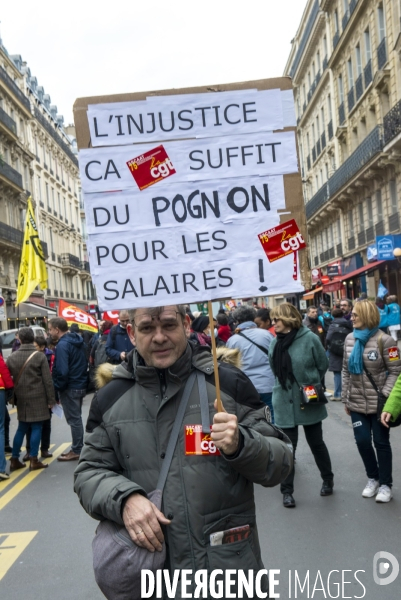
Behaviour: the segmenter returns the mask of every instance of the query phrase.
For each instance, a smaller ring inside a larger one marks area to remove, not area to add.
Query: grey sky
[[[290,50],[290,43],[295,34],[307,0],[143,0],[114,0],[110,2],[99,0],[37,1],[19,0],[19,2],[2,2],[0,12],[2,41],[10,54],[20,54],[51,98],[67,123],[72,121],[72,104],[77,97],[239,81],[281,76]]]

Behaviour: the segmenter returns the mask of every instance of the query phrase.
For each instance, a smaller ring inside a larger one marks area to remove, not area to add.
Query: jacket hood
[[[310,333],[313,335],[314,335],[308,328],[303,325],[299,328],[299,330],[296,336],[296,339],[298,339]]]
[[[61,337],[58,343],[69,343],[77,347],[80,347],[84,344],[83,339],[79,334],[71,332],[70,332],[68,333],[67,333]]]
[[[142,359],[136,350],[133,350],[128,357],[128,361],[119,365],[113,365],[108,363],[104,363],[97,368],[95,376],[95,381],[97,389],[102,388],[113,379],[118,378],[129,379],[135,377],[136,369],[134,363],[138,363],[139,370],[145,369],[152,377],[155,373],[156,369],[144,365]],[[188,366],[190,357],[188,350],[192,351],[192,363],[201,370],[209,372],[213,371],[212,356],[208,348],[195,346],[189,343],[183,356],[172,367],[181,366],[176,364],[183,360]],[[217,357],[219,361],[241,368],[241,355],[239,350],[222,347],[217,348]],[[174,367],[173,371],[175,374],[176,370]]]

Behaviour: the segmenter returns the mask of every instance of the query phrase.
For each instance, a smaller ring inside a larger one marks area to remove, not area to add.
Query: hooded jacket
[[[365,346],[363,354],[363,360],[365,367],[370,373],[378,388],[387,398],[395,384],[397,379],[401,372],[401,365],[400,352],[393,338],[379,331],[369,339]],[[355,343],[355,337],[351,334],[345,339],[342,375],[342,400],[352,412],[367,414],[377,413],[378,395],[369,380],[365,372],[359,375],[350,373],[348,369],[348,361]]]
[[[59,340],[55,350],[55,358],[52,371],[52,375],[55,388],[58,392],[62,392],[68,389],[84,390],[87,386],[87,370],[88,366],[83,339],[79,334],[70,332],[63,335]]]
[[[292,452],[286,442],[276,437],[282,435],[265,420],[265,408],[250,380],[235,367],[222,363],[219,367],[222,401],[227,412],[237,415],[243,444],[232,458],[222,455],[185,455],[184,425],[201,424],[198,386],[194,385],[187,405],[182,428],[173,457],[163,495],[163,512],[173,522],[164,529],[167,552],[167,567],[171,572],[175,569],[262,569],[262,565],[256,525],[253,485],[274,486],[281,482],[292,469]],[[98,392],[93,399],[86,428],[85,443],[75,475],[75,490],[84,509],[96,520],[108,519],[122,525],[122,511],[124,499],[136,492],[146,495],[155,488],[183,388],[191,371],[196,368],[205,374],[210,416],[213,421],[215,392],[212,357],[208,350],[188,343],[185,353],[170,369],[162,371],[146,366],[136,350],[130,353],[128,364],[117,366],[113,372],[113,380]],[[246,524],[251,526],[251,534],[248,539],[231,544],[210,547],[210,533]]]
[[[106,353],[112,363],[117,364],[121,363],[121,359],[120,356],[122,352],[129,353],[134,347],[128,335],[127,329],[120,326],[122,325],[118,324],[112,327],[108,335],[106,346]]]
[[[275,422],[279,428],[290,428],[300,425],[309,425],[317,423],[327,417],[327,411],[325,405],[301,405],[301,393],[298,386],[312,384],[319,384],[327,369],[328,361],[325,351],[318,337],[306,327],[301,326],[288,351],[291,358],[293,373],[297,381],[292,383],[288,382],[287,389],[282,388],[276,377],[272,399],[273,403]],[[270,343],[269,354],[270,365],[274,374],[273,356],[277,338]]]

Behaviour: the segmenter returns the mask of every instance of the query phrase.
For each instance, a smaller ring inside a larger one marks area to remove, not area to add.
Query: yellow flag
[[[39,237],[30,196],[27,203],[26,224],[23,243],[18,281],[16,305],[27,300],[37,285],[42,289],[46,289],[48,277],[46,265],[41,243]]]

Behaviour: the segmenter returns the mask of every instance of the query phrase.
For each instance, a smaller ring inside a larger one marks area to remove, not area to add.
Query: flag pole
[[[224,410],[221,399],[220,384],[219,377],[217,356],[216,349],[216,342],[214,334],[214,328],[213,315],[212,302],[208,300],[208,311],[209,317],[210,331],[212,346],[212,352],[214,369],[215,385],[216,389],[217,409],[218,412],[223,412]]]

